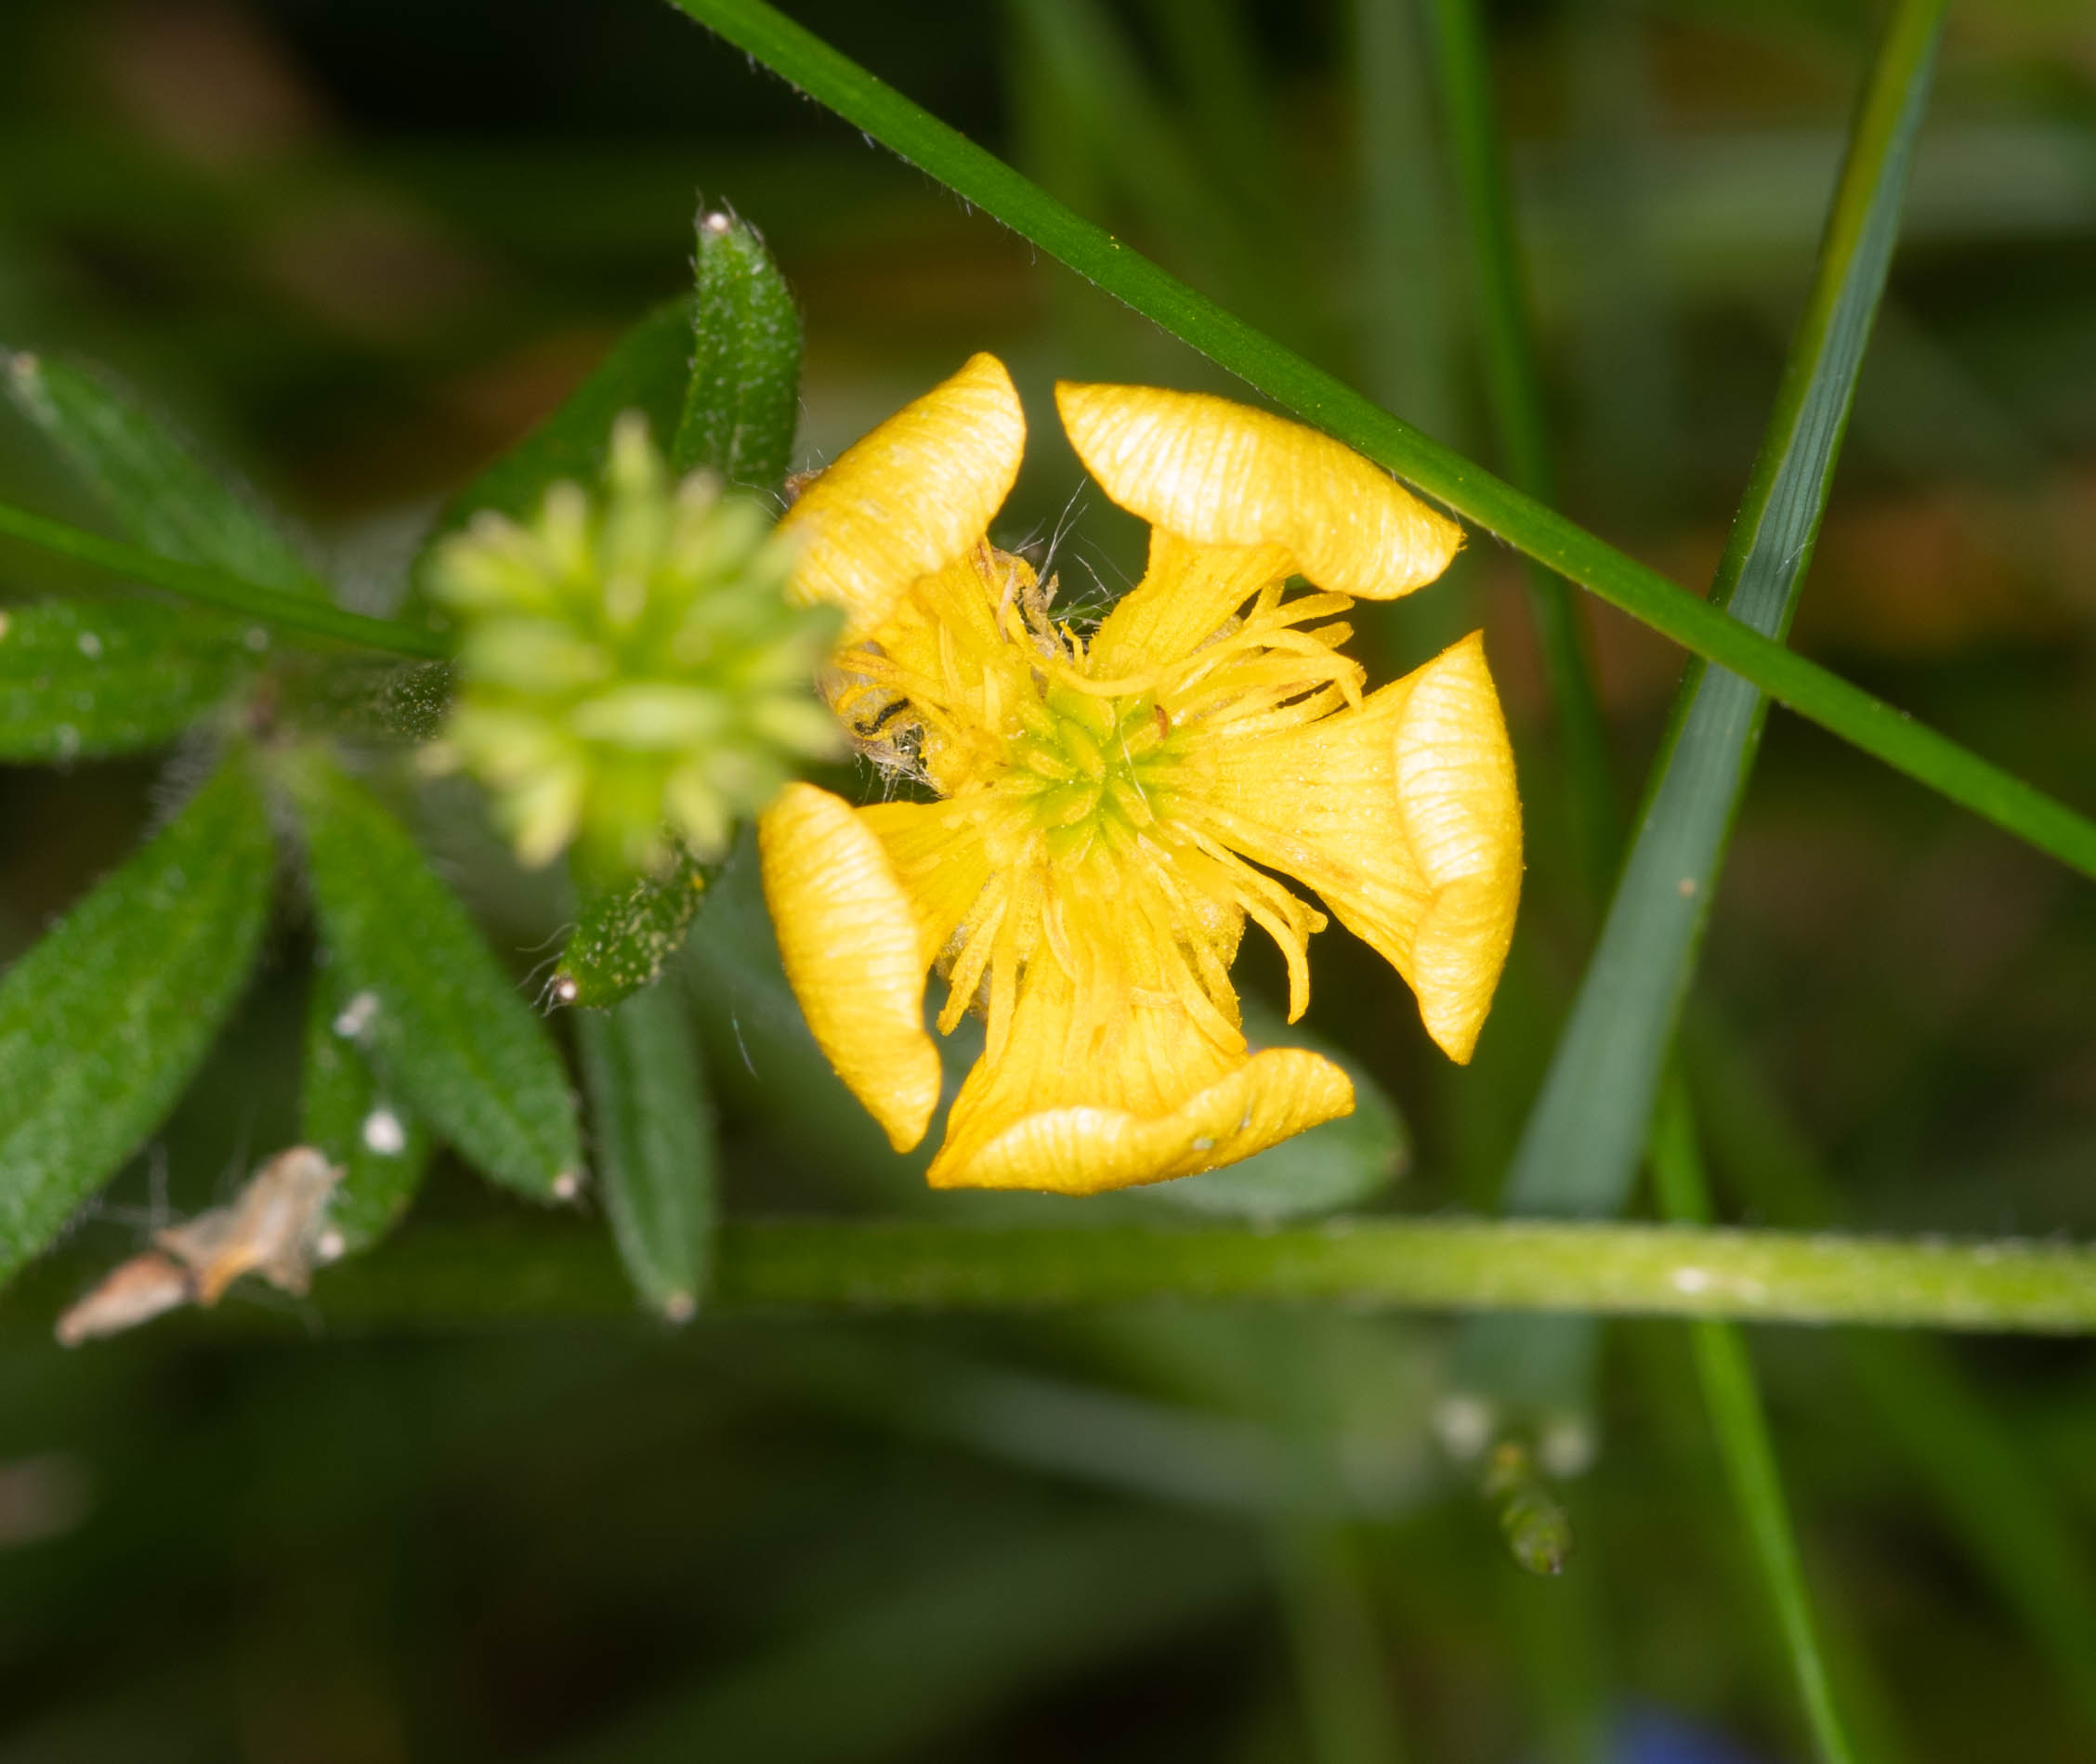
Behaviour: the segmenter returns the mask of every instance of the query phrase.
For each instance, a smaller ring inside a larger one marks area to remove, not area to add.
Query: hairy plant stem
[[[2057,1334],[2096,1333],[2096,1248],[2028,1240],[1903,1239],[1683,1226],[1466,1220],[1356,1219],[1280,1229],[1170,1229],[1123,1225],[989,1228],[910,1222],[811,1221],[730,1223],[720,1232],[714,1309],[738,1313],[926,1313],[1039,1309],[1151,1300],[1342,1304],[1366,1310],[1567,1311]],[[542,1227],[511,1235],[463,1226],[408,1232],[378,1254],[329,1271],[315,1289],[321,1314],[340,1322],[423,1326],[624,1313],[634,1300],[602,1234]]]

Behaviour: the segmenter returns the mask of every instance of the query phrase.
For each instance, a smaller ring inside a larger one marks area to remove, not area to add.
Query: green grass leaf
[[[803,328],[793,296],[754,228],[726,210],[701,213],[698,220],[688,385],[668,451],[677,474],[703,468],[714,472],[726,482],[768,495],[778,494],[789,464],[798,424]]]
[[[703,1302],[711,1274],[713,1234],[716,1216],[715,1149],[702,1061],[681,1001],[669,988],[657,987],[630,997],[611,1010],[584,1012],[576,1023],[599,1181],[615,1238],[631,1281],[645,1305],[673,1322],[688,1321]]]
[[[1728,1320],[1700,1319],[1690,1326],[1694,1360],[1726,1475],[1755,1561],[1769,1592],[1805,1714],[1823,1764],[1854,1764],[1855,1755],[1833,1697],[1832,1685],[1751,1362],[1738,1327]],[[1677,1223],[1707,1224],[1711,1209],[1695,1119],[1685,1088],[1677,1078],[1668,1088],[1653,1134],[1653,1171],[1664,1212]]]
[[[16,406],[46,434],[128,537],[162,556],[209,567],[259,586],[309,598],[329,599],[328,590],[278,516],[250,488],[207,459],[194,440],[105,370],[86,362],[24,352],[7,358],[7,387]]]
[[[1266,395],[1545,565],[1709,660],[1733,670],[1774,699],[2085,874],[2096,878],[2096,823],[1667,580],[1386,412],[1173,277],[877,80],[761,0],[673,0],[673,4],[944,185]]]
[[[2096,1574],[2087,1541],[2008,1422],[1944,1343],[1911,1336],[1850,1331],[1841,1343],[1858,1393],[1876,1417],[1884,1438],[1903,1453],[1976,1568],[1991,1581],[2004,1605],[2016,1614],[2076,1699],[2088,1731],[2096,1736]],[[1741,1201],[1774,1223],[1800,1229],[1833,1229],[1843,1216],[1839,1188],[1778,1094],[1736,1047],[1708,1021],[1692,1024],[1686,1038],[1692,1082],[1721,1174]]]
[[[282,767],[303,830],[321,937],[346,999],[340,1018],[410,1105],[486,1175],[536,1200],[566,1199],[578,1191],[583,1162],[573,1100],[551,1038],[506,975],[457,897],[438,879],[407,830],[371,793],[321,754],[310,751],[290,757]]]
[[[341,1239],[341,1254],[364,1250],[386,1235],[407,1209],[427,1171],[435,1148],[430,1130],[372,1065],[353,1032],[354,1018],[345,1016],[349,1001],[334,968],[321,967],[313,973],[305,1036],[301,1091],[301,1140],[321,1151],[345,1172],[329,1207],[328,1222]]]
[[[1502,458],[1513,484],[1542,504],[1555,500],[1541,378],[1529,320],[1509,180],[1489,83],[1489,68],[1476,0],[1430,0],[1429,12],[1439,97],[1468,227],[1485,385]],[[1604,725],[1572,599],[1563,581],[1529,558],[1526,573],[1529,608],[1562,738],[1574,831],[1591,912],[1605,892],[1618,853],[1618,820]]]
[[[1767,705],[1750,684],[1727,671],[1691,665],[1601,935],[1517,1146],[1500,1199],[1504,1211],[1587,1218],[1619,1213],[1633,1184],[1683,1001],[1690,985],[1729,832],[1744,795]],[[1867,86],[1806,306],[1742,507],[1713,585],[1713,597],[1757,629],[1780,637],[1792,619],[1824,509],[1870,324],[1889,266],[1909,160],[1924,111],[1943,0],[1909,0],[1896,15]],[[1468,1331],[1457,1352],[1457,1385],[1501,1414],[1549,1426],[1586,1405],[1592,1326],[1487,1321]]]
[[[0,609],[0,761],[50,762],[131,752],[164,744],[218,707],[253,666],[254,657],[222,622],[145,601],[90,602],[54,600]]]
[[[245,752],[235,751],[165,829],[86,895],[0,979],[0,1277],[46,1248],[72,1213],[162,1120],[198,1065],[248,978],[267,913],[275,862],[267,814]]]

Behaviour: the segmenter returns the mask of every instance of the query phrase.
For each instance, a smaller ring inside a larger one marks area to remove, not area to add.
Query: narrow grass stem
[[[1756,1561],[1770,1595],[1802,1705],[1823,1764],[1854,1764],[1854,1754],[1839,1713],[1750,1358],[1737,1328],[1729,1321],[1704,1317],[1691,1324],[1693,1354],[1721,1457]],[[1666,1087],[1655,1126],[1651,1156],[1656,1188],[1664,1212],[1677,1223],[1708,1224],[1711,1207],[1695,1122],[1684,1086],[1676,1076]]]
[[[1772,698],[2079,871],[2096,878],[2096,822],[1731,617],[1406,424],[1200,294],[896,92],[761,0],[673,0],[673,4],[952,190],[1261,391],[1540,562],[1705,659],[1736,673]]]
[[[1555,502],[1554,475],[1509,183],[1490,83],[1490,68],[1475,0],[1432,0],[1428,7],[1434,68],[1451,157],[1468,223],[1484,377],[1501,456],[1513,484],[1540,504]],[[1605,893],[1617,861],[1621,824],[1608,763],[1605,732],[1573,602],[1562,580],[1530,557],[1526,568],[1531,613],[1565,745],[1566,778],[1582,880],[1596,907]]]
[[[421,659],[443,659],[450,654],[450,645],[439,635],[417,628],[352,612],[317,599],[264,587],[200,565],[169,558],[7,504],[0,504],[0,534],[104,572],[262,621],[270,626],[393,654]]]

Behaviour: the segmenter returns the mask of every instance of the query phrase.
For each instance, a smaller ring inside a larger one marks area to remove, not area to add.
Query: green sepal
[[[7,390],[18,408],[46,434],[129,539],[164,556],[216,568],[248,582],[322,600],[331,596],[282,518],[229,471],[212,463],[192,438],[109,372],[95,364],[24,352],[6,357]]]
[[[716,1217],[716,1162],[711,1107],[700,1050],[678,997],[666,987],[630,996],[611,1010],[587,1013],[578,1020],[577,1033],[590,1110],[597,1174],[612,1230],[629,1276],[644,1305],[672,1322],[688,1321],[704,1300],[709,1283]]]
[[[339,1017],[382,1074],[436,1130],[489,1177],[535,1200],[564,1200],[580,1191],[582,1156],[574,1103],[550,1035],[520,997],[456,896],[438,879],[404,826],[370,793],[320,752],[308,750],[288,756],[282,768],[305,838],[321,937],[346,999]]]
[[[313,973],[305,1036],[301,1099],[301,1141],[321,1151],[345,1172],[329,1206],[328,1224],[339,1238],[338,1254],[364,1250],[387,1235],[408,1208],[427,1171],[436,1146],[429,1129],[367,1057],[355,1034],[355,1019],[346,1014],[349,1000],[334,967],[321,967]]]
[[[251,670],[255,659],[224,621],[142,600],[95,601],[54,600],[0,608],[0,762],[50,762],[131,752],[164,744],[217,709]]]
[[[275,861],[267,811],[244,751],[234,751],[169,824],[94,889],[0,978],[0,1278],[49,1244],[73,1212],[161,1122],[198,1066],[250,976],[268,910]]]
[[[661,874],[644,874],[595,895],[585,906],[564,947],[552,982],[552,996],[562,1003],[602,1010],[653,984],[682,945],[715,866],[701,866],[681,853]]]
[[[792,295],[757,231],[729,210],[701,210],[698,220],[693,312],[693,349],[688,387],[669,456],[676,473],[708,469],[728,483],[771,495],[779,491],[790,462],[798,422],[803,327]]]

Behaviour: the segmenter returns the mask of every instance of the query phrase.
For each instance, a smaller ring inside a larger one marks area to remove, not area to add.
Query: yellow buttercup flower
[[[948,981],[941,1032],[972,1008],[987,1021],[987,1052],[963,1082],[927,1178],[933,1184],[1094,1192],[1214,1169],[1352,1109],[1350,1080],[1316,1052],[1247,1048],[1228,973],[1248,917],[1276,939],[1288,962],[1292,1022],[1308,1002],[1307,938],[1329,921],[1273,873],[1296,877],[1413,986],[1428,1033],[1458,1062],[1470,1057],[1511,939],[1520,881],[1520,822],[1510,748],[1478,634],[1372,695],[1341,648],[1351,598],[1404,595],[1440,575],[1461,542],[1461,529],[1333,439],[1214,397],[1134,387],[1061,384],[1056,403],[1076,453],[1112,500],[1153,523],[1146,574],[1088,635],[1053,616],[1054,585],[985,536],[1020,466],[1025,420],[1002,364],[981,354],[848,451],[809,487],[782,523],[801,547],[789,595],[842,608],[847,626],[825,693],[859,749],[937,798],[856,806],[807,783],[791,785],[759,822],[763,876],[789,977],[822,1051],[901,1150],[922,1140],[940,1095],[940,1063],[923,1020],[927,973]]]

